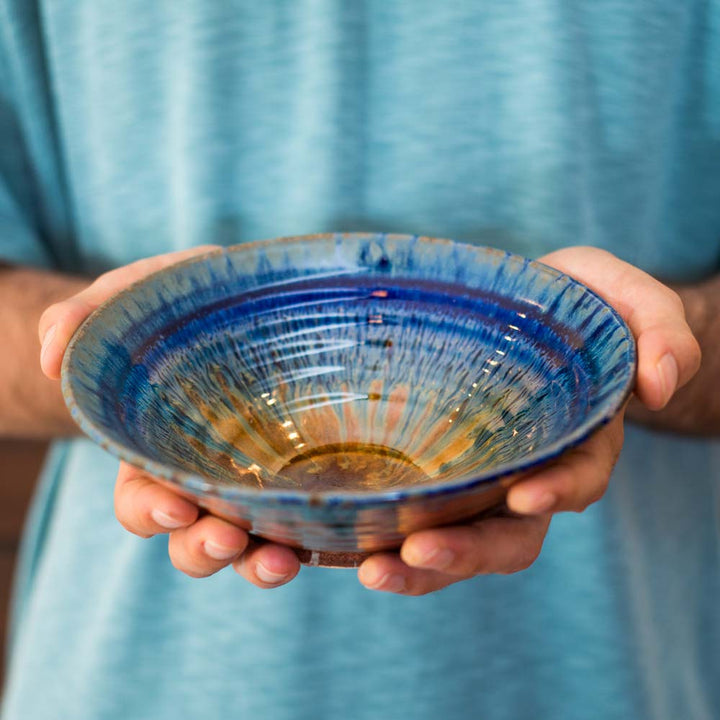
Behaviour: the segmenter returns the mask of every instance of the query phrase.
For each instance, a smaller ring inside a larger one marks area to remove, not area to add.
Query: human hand
[[[529,567],[539,555],[553,513],[565,511],[581,511],[602,497],[623,444],[623,412],[586,441],[543,468],[524,477],[509,489],[506,502],[509,513],[460,525],[420,531],[408,537],[398,553],[380,553],[368,558],[359,569],[359,580],[368,588],[409,595],[422,595],[479,574],[515,572]],[[677,294],[640,270],[599,249],[583,247],[574,247],[551,253],[540,260],[585,283],[618,310],[631,329],[637,342],[638,362],[635,396],[649,410],[661,410],[677,390],[692,378],[700,365],[700,349],[686,322],[682,302]]]
[[[158,534],[169,534],[169,557],[175,567],[193,577],[206,577],[231,564],[238,573],[257,586],[267,588],[279,586],[293,579],[299,570],[299,560],[292,549],[280,545],[252,541],[244,530],[215,516],[202,513],[196,505],[157,481],[145,472],[122,461],[118,472],[115,490],[115,512],[120,523],[130,532],[145,538]],[[205,246],[145,259],[104,274],[82,291],[70,298],[47,308],[39,321],[39,334],[42,345],[40,366],[47,377],[59,379],[63,354],[74,332],[88,315],[113,294],[148,275],[170,265],[215,248],[215,246]]]

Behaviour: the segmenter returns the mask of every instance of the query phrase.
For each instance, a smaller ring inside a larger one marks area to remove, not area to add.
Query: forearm
[[[681,388],[667,406],[661,412],[649,412],[634,401],[629,410],[629,419],[651,427],[688,434],[708,436],[720,436],[720,339],[720,276],[715,276],[708,281],[694,285],[674,288],[683,300],[687,320],[702,349],[702,364],[697,374],[685,387]]]
[[[65,407],[58,382],[46,379],[40,369],[37,327],[40,316],[45,308],[76,293],[88,284],[86,280],[61,274],[11,266],[0,266],[0,335],[5,346],[0,354],[0,437],[55,437],[76,434],[77,429]]]

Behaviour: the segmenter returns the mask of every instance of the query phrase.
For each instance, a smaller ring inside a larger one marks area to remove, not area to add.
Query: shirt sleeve
[[[0,262],[45,267],[50,267],[54,265],[49,247],[43,240],[40,228],[40,201],[34,188],[32,165],[29,159],[18,116],[11,99],[0,85]],[[0,66],[0,82],[4,73]]]
[[[54,266],[51,256],[38,235],[18,210],[9,192],[4,178],[0,177],[0,263],[17,264],[46,268],[50,268]]]
[[[52,114],[51,99],[46,89],[42,68],[38,62],[31,62],[39,52],[23,35],[21,26],[3,22],[0,26],[0,263],[20,264],[48,268],[57,268],[59,252],[53,246],[54,238],[67,235],[67,230],[54,221],[61,198],[56,190],[59,180],[54,169],[57,165],[52,143],[48,141],[46,127]]]

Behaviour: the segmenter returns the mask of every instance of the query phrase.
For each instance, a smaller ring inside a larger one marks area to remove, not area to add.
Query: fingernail
[[[555,505],[557,501],[557,496],[549,492],[540,492],[535,495],[525,496],[524,501],[518,509],[517,502],[514,504],[517,511],[528,514],[538,514],[546,512],[552,509]]]
[[[657,365],[657,370],[659,377],[663,395],[663,405],[668,402],[677,388],[678,378],[678,368],[676,360],[672,354],[666,353],[660,360]]]
[[[255,568],[255,572],[258,578],[263,582],[269,584],[276,584],[281,582],[287,578],[287,573],[278,573],[271,571],[264,565],[260,562],[258,562]]]
[[[381,579],[379,583],[375,586],[375,589],[396,593],[401,592],[405,589],[405,579],[402,575],[390,574],[386,574]]]
[[[229,560],[235,557],[239,553],[239,549],[221,545],[211,541],[205,541],[203,545],[204,551],[210,558],[217,560]]]
[[[168,514],[158,509],[153,509],[151,513],[151,517],[157,524],[166,529],[170,530],[177,529],[186,525],[186,522],[172,517]]]
[[[402,592],[405,588],[405,579],[402,575],[387,573],[379,574],[371,570],[363,569],[360,576],[362,583],[367,587],[374,590],[381,590],[391,592]]]
[[[439,570],[443,570],[449,567],[455,558],[455,554],[447,548],[439,548],[435,547],[425,551],[413,552],[410,559],[413,566]]]
[[[56,333],[57,327],[56,325],[52,325],[47,331],[42,341],[40,360],[41,367],[44,369],[45,365],[45,357],[48,350]]]

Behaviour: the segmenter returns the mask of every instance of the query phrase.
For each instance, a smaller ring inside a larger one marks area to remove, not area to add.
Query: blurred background
[[[0,653],[0,688],[4,674],[4,644],[6,636],[12,577],[22,526],[36,479],[46,451],[46,444],[34,441],[0,440],[0,640],[3,652]]]

